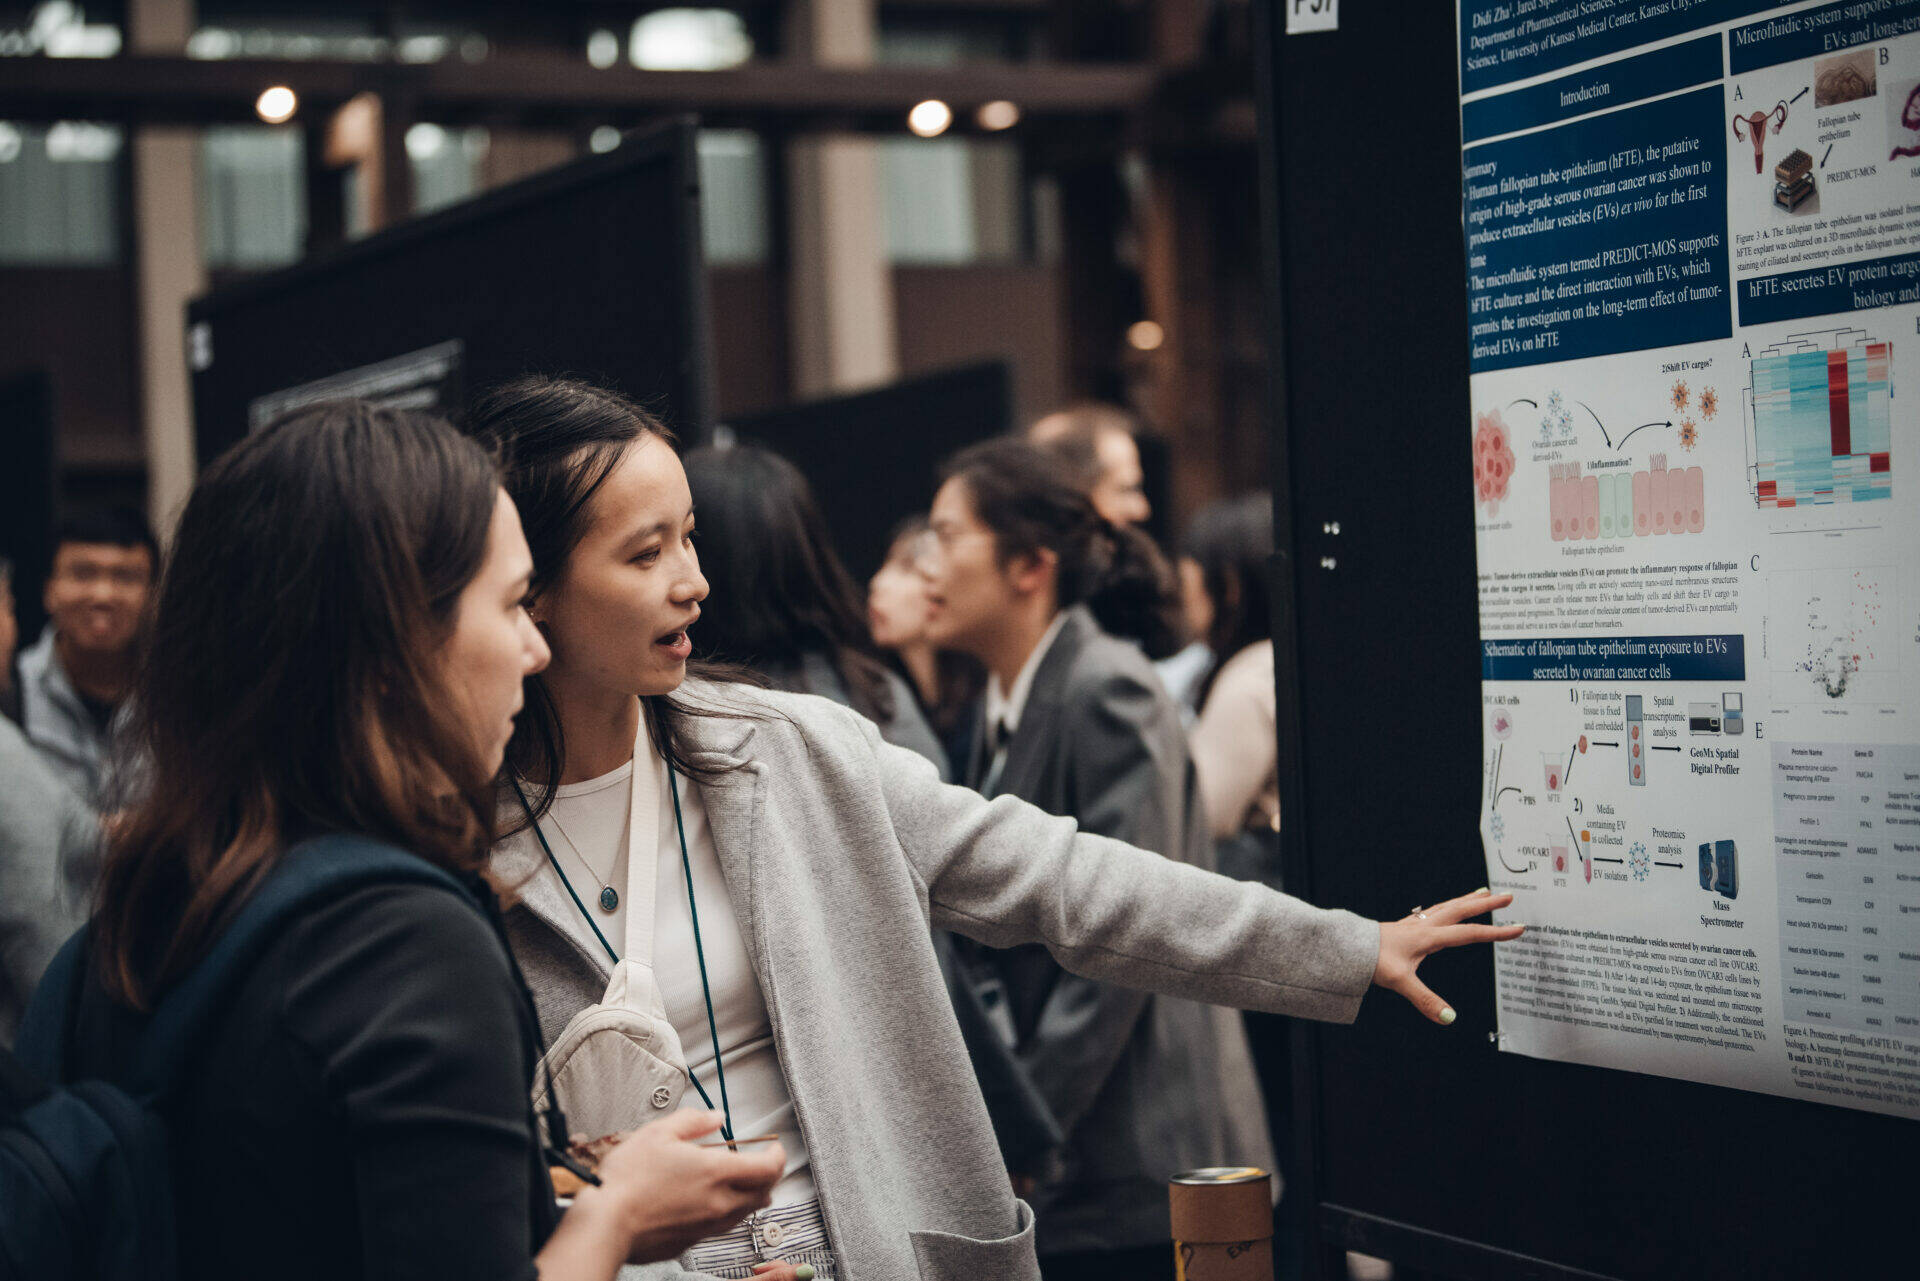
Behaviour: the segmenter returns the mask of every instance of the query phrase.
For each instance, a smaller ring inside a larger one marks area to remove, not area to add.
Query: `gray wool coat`
[[[691,764],[726,771],[700,783],[713,839],[765,1002],[841,1276],[856,1281],[1037,1281],[1033,1212],[1012,1191],[927,932],[930,924],[1001,947],[1040,942],[1071,972],[1181,997],[1332,1021],[1352,1021],[1371,982],[1379,943],[1376,923],[1343,911],[1322,910],[1255,884],[1235,882],[1096,835],[1008,796],[992,801],[941,781],[927,759],[884,742],[869,721],[820,697],[688,681],[675,698],[720,713],[688,718]],[[604,991],[611,967],[565,893],[544,876],[525,880],[506,925],[550,1040]],[[660,1280],[691,1275],[669,1264],[628,1271]],[[511,885],[537,869],[495,864]]]

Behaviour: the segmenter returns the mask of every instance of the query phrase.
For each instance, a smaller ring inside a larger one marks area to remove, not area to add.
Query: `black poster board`
[[[886,554],[888,533],[907,515],[927,512],[936,488],[939,464],[957,450],[1010,429],[1012,410],[1011,371],[1005,362],[989,362],[906,379],[869,391],[817,400],[733,420],[729,425],[740,440],[763,445],[793,462],[809,480],[844,563],[861,583],[879,568]]]
[[[274,411],[319,394],[366,394],[455,413],[474,390],[526,373],[568,374],[625,392],[653,408],[687,441],[701,440],[708,427],[707,321],[693,124],[680,121],[625,137],[621,146],[389,229],[339,250],[211,294],[188,307],[198,457],[203,464]]]
[[[52,379],[44,369],[28,369],[0,380],[0,440],[4,440],[5,462],[0,467],[0,554],[13,563],[12,591],[21,649],[36,641],[47,619],[41,597],[53,550],[56,487],[55,426]]]
[[[1276,592],[1284,862],[1288,888],[1314,901],[1388,919],[1486,881],[1478,834],[1479,672],[1455,13],[1453,4],[1343,4],[1337,31],[1287,37],[1284,0],[1262,2],[1262,162],[1274,308]],[[1376,991],[1353,1028],[1296,1025],[1295,1163],[1288,1194],[1308,1231],[1309,1276],[1336,1277],[1349,1247],[1434,1275],[1465,1277],[1825,1277],[1912,1274],[1909,1234],[1920,1127],[1907,1121],[1688,1082],[1500,1054],[1493,1044],[1493,957],[1482,949],[1431,959],[1421,976],[1461,1013],[1453,1028],[1431,1026],[1397,998]]]

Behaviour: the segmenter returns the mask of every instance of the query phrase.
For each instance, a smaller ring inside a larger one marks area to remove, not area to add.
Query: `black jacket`
[[[440,887],[378,884],[355,890],[306,916],[263,956],[205,1046],[192,1086],[167,1112],[173,1150],[181,1275],[203,1281],[458,1277],[472,1281],[528,1281],[536,1275],[532,1259],[558,1220],[527,1092],[537,1061],[537,1034],[495,920]],[[114,1077],[137,1024],[93,985],[82,996],[69,1067],[73,1078]]]

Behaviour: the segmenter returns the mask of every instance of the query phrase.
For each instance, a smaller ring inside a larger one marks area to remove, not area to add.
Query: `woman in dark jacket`
[[[516,512],[483,449],[433,417],[345,402],[305,410],[245,440],[207,469],[184,510],[159,601],[151,653],[136,705],[151,781],[116,822],[89,940],[91,964],[67,1058],[71,1077],[124,1078],[129,1040],[297,840],[337,832],[395,845],[461,879],[472,900],[426,884],[367,884],[308,911],[258,960],[200,1048],[191,1084],[169,1108],[181,1276],[197,1278],[611,1278],[622,1264],[663,1258],[763,1203],[783,1157],[708,1152],[689,1141],[714,1125],[698,1116],[651,1128],[615,1148],[563,1219],[556,1208],[525,1086],[537,1060],[537,1025],[501,933],[493,892],[480,876],[492,838],[492,788],[527,676],[545,667],[549,651],[523,610],[532,565]]]

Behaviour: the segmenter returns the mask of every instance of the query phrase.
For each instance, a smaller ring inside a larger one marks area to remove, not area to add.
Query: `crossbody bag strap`
[[[683,817],[679,799],[676,770],[668,763],[668,778],[696,945],[696,952],[713,1051],[713,1060],[721,1098],[719,1108],[689,1067],[685,1075],[709,1110],[719,1110],[723,1117],[722,1136],[730,1141],[735,1137],[711,991],[700,932]],[[644,963],[651,969],[654,913],[656,908],[658,840],[648,844],[646,876],[635,879],[633,863],[638,851],[636,844],[640,813],[638,801],[639,752],[652,749],[642,730],[643,740],[636,743],[631,784],[635,788],[629,814],[629,888],[638,880],[644,887],[638,899],[629,894],[627,941],[634,946],[636,913],[645,914],[641,944],[645,949]],[[508,778],[546,859],[614,966],[622,962],[575,890],[553,851],[517,778]],[[548,1094],[558,1108],[549,1073]]]

